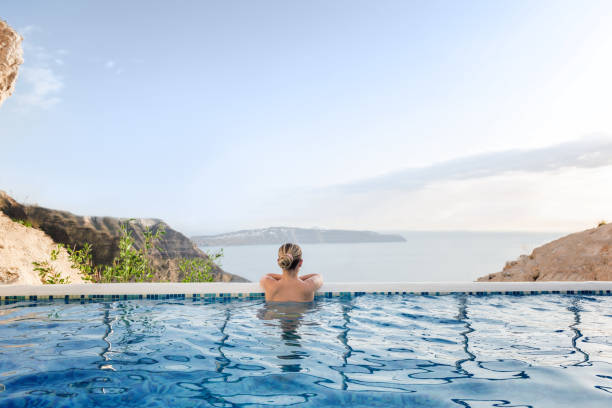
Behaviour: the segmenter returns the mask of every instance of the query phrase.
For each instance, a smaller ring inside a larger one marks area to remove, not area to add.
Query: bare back
[[[309,302],[314,300],[314,294],[322,285],[323,281],[319,274],[311,274],[298,277],[283,273],[283,275],[275,274],[267,274],[260,280],[260,284],[263,288],[265,292],[265,299],[269,302]]]

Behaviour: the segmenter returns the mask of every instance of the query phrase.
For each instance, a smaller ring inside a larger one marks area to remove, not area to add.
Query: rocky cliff
[[[91,243],[94,263],[99,264],[110,264],[119,252],[118,245],[121,234],[120,224],[129,220],[110,217],[92,217],[78,216],[65,211],[54,210],[41,207],[19,204],[5,193],[0,190],[0,211],[6,214],[9,218],[27,221],[47,234],[56,242],[79,248],[86,242]],[[144,242],[144,232],[147,227],[154,231],[163,226],[166,232],[156,246],[160,248],[151,250],[153,265],[156,271],[154,281],[178,281],[182,279],[178,266],[179,258],[207,258],[206,254],[199,249],[185,236],[179,232],[174,230],[161,220],[153,219],[133,219],[129,224],[137,249],[141,248]],[[213,272],[215,281],[234,282],[245,282],[244,278],[224,272],[221,268],[215,267]]]
[[[537,248],[529,255],[522,255],[518,260],[507,263],[502,271],[479,278],[478,281],[612,281],[612,224],[605,224],[598,227],[566,236]]]
[[[5,22],[0,19],[0,107],[6,98],[12,94],[17,77],[19,64],[23,63],[21,43],[23,38],[18,34]]]
[[[245,230],[210,236],[195,236],[191,238],[198,246],[220,246],[243,245],[252,245],[269,244],[280,245],[284,243],[291,242],[302,244],[321,243],[361,243],[384,242],[403,242],[406,240],[402,236],[394,234],[382,234],[370,231],[339,230],[294,228],[290,227],[272,227],[263,229]]]
[[[56,250],[57,246],[53,240],[41,230],[23,225],[13,221],[8,217],[0,212],[0,284],[42,285],[41,275],[34,268],[33,262],[39,262],[41,266],[50,268],[49,273],[53,275],[58,274],[57,278],[68,279],[70,283],[87,283],[82,278],[78,270],[73,268],[66,249],[60,249],[55,259],[51,261],[50,256],[51,251]]]

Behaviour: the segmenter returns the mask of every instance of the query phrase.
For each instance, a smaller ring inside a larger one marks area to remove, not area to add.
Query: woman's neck
[[[294,270],[283,270],[282,274],[283,278],[292,279],[297,279],[298,277],[298,270],[296,269]]]

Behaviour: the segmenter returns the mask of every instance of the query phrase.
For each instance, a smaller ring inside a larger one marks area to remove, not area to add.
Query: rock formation
[[[21,43],[23,38],[18,34],[5,22],[0,19],[0,107],[6,98],[12,94],[17,77],[19,64],[23,63]]]
[[[0,190],[0,211],[13,219],[26,220],[49,235],[55,242],[79,248],[86,242],[92,245],[93,260],[95,264],[110,264],[119,252],[118,244],[121,234],[120,225],[129,220],[110,217],[90,217],[78,216],[65,211],[54,210],[36,206],[22,205],[18,203],[5,193]],[[161,249],[151,249],[152,264],[156,271],[154,281],[178,281],[182,279],[178,266],[180,258],[207,258],[206,254],[196,247],[187,237],[171,228],[161,220],[151,219],[136,219],[129,222],[129,228],[132,232],[136,249],[141,249],[144,242],[144,232],[147,227],[154,231],[163,226],[166,232],[155,246]],[[215,281],[234,282],[246,282],[244,278],[225,272],[216,265],[213,271]]]
[[[529,255],[522,255],[518,260],[507,263],[502,271],[479,278],[478,281],[612,281],[612,224],[603,224],[598,227],[566,236],[537,248]]]
[[[55,273],[59,273],[61,278],[69,278],[71,283],[84,283],[77,269],[71,268],[72,264],[65,249],[60,250],[56,260],[50,260],[50,252],[58,247],[50,237],[40,230],[14,222],[4,214],[0,213],[0,284],[16,284],[39,285],[43,284],[38,273],[31,262],[48,262],[48,266],[52,267]]]

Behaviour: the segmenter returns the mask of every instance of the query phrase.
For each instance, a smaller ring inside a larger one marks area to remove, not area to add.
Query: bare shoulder
[[[300,280],[302,280],[304,287],[311,291],[317,291],[323,284],[323,279],[321,275],[319,274],[311,274],[300,277]]]
[[[265,289],[273,287],[277,285],[280,278],[280,276],[276,274],[265,274],[260,280],[260,286],[261,286]]]

